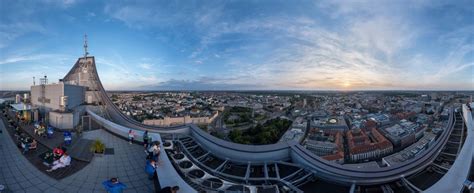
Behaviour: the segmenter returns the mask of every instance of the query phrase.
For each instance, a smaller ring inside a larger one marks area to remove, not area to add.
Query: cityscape
[[[46,0],[32,1],[0,1],[0,139],[0,193],[34,192],[183,193],[432,193],[474,193],[474,111],[474,30],[474,1],[417,1],[413,2],[375,1],[266,2],[262,1],[192,2]]]

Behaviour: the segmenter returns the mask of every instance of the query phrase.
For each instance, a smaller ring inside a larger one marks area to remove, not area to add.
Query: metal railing
[[[178,162],[174,161],[173,164],[180,172],[184,178],[196,185],[201,189],[208,191],[215,192],[227,192],[231,193],[236,192],[247,192],[251,193],[258,192],[259,189],[266,189],[273,188],[277,192],[285,192],[304,193],[299,188],[295,186],[290,182],[286,181],[282,179],[266,178],[259,179],[256,181],[271,181],[278,180],[279,184],[257,185],[241,184],[243,183],[224,181],[228,178],[237,178],[234,176],[220,172],[215,173],[207,172],[212,170],[191,156],[189,157],[191,154],[186,148],[183,143],[180,139],[190,137],[190,136],[182,134],[168,134],[167,139],[172,141],[173,144],[179,146],[173,146],[173,149],[178,151],[178,153],[181,153],[195,165],[198,169],[205,174],[202,176],[195,176],[188,171],[193,171],[193,169],[181,169],[178,164]],[[173,154],[166,154],[170,156],[170,160],[174,160],[174,158],[171,158]],[[214,179],[212,178],[220,180],[219,182],[214,181],[208,179]],[[231,187],[233,187],[232,190],[226,190]],[[224,179],[220,176],[228,177]],[[203,179],[204,176],[208,177]],[[242,189],[238,189],[239,186]]]
[[[219,182],[209,179],[219,179],[216,177],[201,178],[204,176],[196,176],[188,172],[189,173],[182,172],[183,176],[188,180],[199,187],[207,192],[214,192],[237,193],[257,193],[259,189],[273,189],[276,193],[280,192],[279,186],[275,184],[269,185],[250,185],[234,183],[222,180],[221,178]]]

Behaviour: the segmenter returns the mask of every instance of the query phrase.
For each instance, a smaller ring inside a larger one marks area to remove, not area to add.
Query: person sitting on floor
[[[53,153],[54,157],[53,156],[54,160],[55,160],[59,159],[64,153],[64,151],[61,146],[59,146],[53,149]]]
[[[44,135],[46,131],[45,126],[44,128],[41,124],[36,130],[35,128],[35,134],[37,134],[39,136],[44,136]]]
[[[13,134],[17,137],[19,137],[22,132],[21,131],[20,127],[16,126],[18,127],[15,127],[15,134]]]
[[[30,144],[31,143],[29,138],[23,138],[19,141],[21,141],[20,144],[20,145],[23,150],[23,154],[24,154],[29,150]]]
[[[23,147],[23,154],[25,154],[30,150],[36,149],[37,147],[37,142],[34,138],[32,141],[33,142],[27,143],[25,143]]]
[[[108,193],[121,193],[124,191],[122,190],[128,187],[124,184],[120,182],[119,182],[117,178],[112,178],[109,180],[107,180],[102,183],[102,184]]]
[[[29,150],[30,148],[30,150],[38,148],[37,147],[37,142],[34,138],[33,140],[30,144]]]
[[[177,193],[179,189],[179,186],[169,187],[170,186],[166,187],[165,187],[160,190],[159,193]]]
[[[63,157],[62,155],[60,159],[53,162],[53,167],[52,165],[51,169],[45,171],[49,172],[53,171],[57,169],[65,167],[70,165],[71,159],[71,158],[66,151],[65,153],[64,151]]]

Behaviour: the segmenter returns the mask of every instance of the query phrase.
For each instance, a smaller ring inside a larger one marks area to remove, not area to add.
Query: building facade
[[[32,105],[37,107],[46,112],[57,110],[67,109],[71,109],[84,103],[85,88],[81,86],[66,84],[64,82],[60,82],[56,84],[39,85],[31,86],[31,101]],[[61,99],[65,97],[67,101],[65,105]]]
[[[207,117],[193,117],[189,115],[184,116],[180,117],[165,117],[162,119],[147,119],[143,121],[143,124],[149,125],[162,126],[183,125],[181,124],[192,124],[203,125],[211,123],[218,115],[218,111],[211,116]]]
[[[79,112],[74,110],[77,107],[85,103],[84,98],[86,89],[82,86],[67,84],[61,81],[58,83],[53,84],[37,85],[31,86],[31,104],[35,107],[39,109],[43,121],[47,121],[48,124],[56,128],[61,129],[72,129],[79,124]]]
[[[354,130],[351,130],[346,133],[349,150],[350,160],[354,162],[369,160],[379,158],[385,156],[389,154],[393,151],[393,147],[391,143],[379,132],[375,128],[371,128],[370,133],[358,129]]]

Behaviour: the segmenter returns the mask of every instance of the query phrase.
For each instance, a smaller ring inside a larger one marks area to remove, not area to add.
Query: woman
[[[134,137],[135,135],[134,131],[130,129],[128,133],[129,140],[129,144],[132,144],[133,142]]]
[[[158,164],[159,160],[159,157],[161,150],[160,142],[158,141],[157,140],[154,146],[153,153],[153,160],[155,160]]]
[[[61,146],[59,146],[53,149],[53,154],[54,156],[53,155],[54,160],[56,160],[60,158],[64,153],[64,151]]]
[[[64,153],[59,160],[54,161],[52,166],[51,169],[45,171],[49,172],[53,171],[57,169],[65,167],[70,165],[71,159],[71,157],[67,154],[69,153],[65,152]]]

